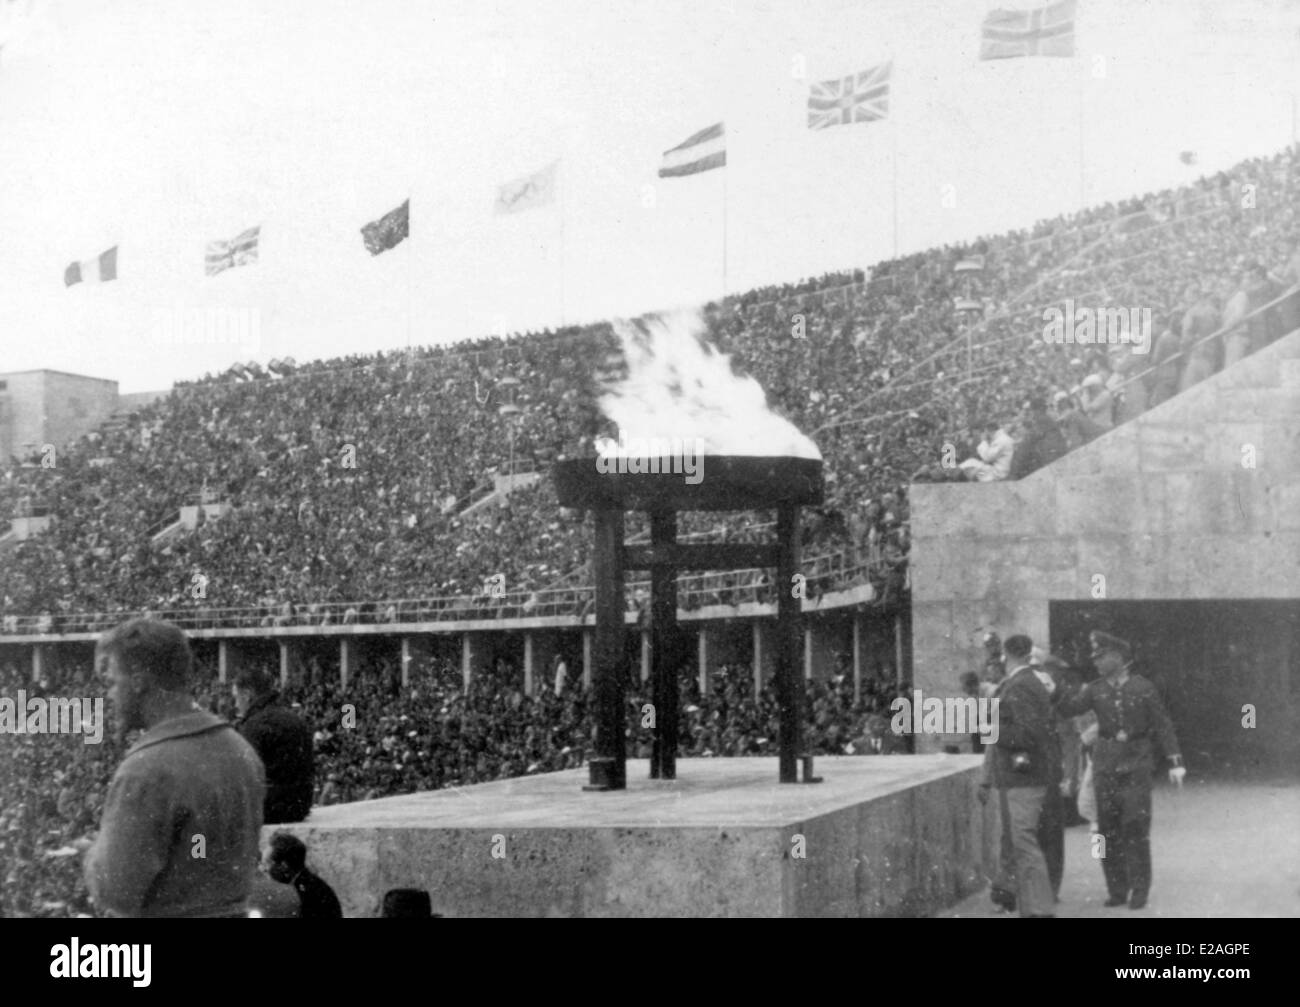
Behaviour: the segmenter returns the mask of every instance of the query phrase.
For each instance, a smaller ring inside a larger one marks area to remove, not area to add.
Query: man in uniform
[[[1093,711],[1098,719],[1098,738],[1093,751],[1094,776],[1098,810],[1098,828],[1104,842],[1101,860],[1109,897],[1105,904],[1110,907],[1127,904],[1137,910],[1146,906],[1151,880],[1150,832],[1152,777],[1154,771],[1153,740],[1158,742],[1170,765],[1169,778],[1176,785],[1181,786],[1185,773],[1173,725],[1153,684],[1147,679],[1131,672],[1131,647],[1124,639],[1096,630],[1090,635],[1092,659],[1103,677],[1088,684],[1058,704],[1058,715],[1073,716]]]

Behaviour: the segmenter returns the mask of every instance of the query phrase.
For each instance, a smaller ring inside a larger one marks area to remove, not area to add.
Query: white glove
[[[1169,778],[1172,783],[1181,788],[1186,772],[1185,767],[1179,766],[1169,769]]]

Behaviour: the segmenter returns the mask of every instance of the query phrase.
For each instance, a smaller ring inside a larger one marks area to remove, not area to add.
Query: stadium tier
[[[603,381],[622,366],[612,328],[599,324],[439,349],[385,353],[204,378],[67,448],[52,469],[11,460],[0,510],[19,517],[35,503],[53,517],[47,532],[1,546],[5,628],[38,619],[48,632],[80,612],[79,628],[100,629],[129,612],[201,612],[208,624],[234,608],[316,624],[331,612],[381,622],[394,599],[473,598],[497,575],[516,606],[548,587],[582,585],[588,556],[581,515],[560,509],[547,478],[510,492],[502,506],[474,506],[505,471],[545,473],[557,457],[590,454],[595,438],[610,431],[596,404]],[[936,249],[857,273],[753,291],[703,308],[708,339],[765,388],[772,406],[816,440],[826,460],[827,504],[811,516],[805,555],[842,556],[833,566],[873,578],[879,598],[897,602],[908,543],[907,483],[967,475],[953,460],[975,457],[986,425],[1009,427],[1027,398],[1046,398],[1071,448],[1268,341],[1254,330],[1190,353],[1191,344],[1295,283],[1299,170],[1293,149],[1196,183],[959,247]],[[1044,340],[1044,311],[1066,303],[1147,311],[1152,320],[1148,355]],[[682,531],[740,541],[762,515],[696,519]],[[1083,397],[1096,377],[1125,394]],[[202,500],[202,506],[192,529],[180,520],[181,509]]]
[[[205,377],[61,450],[54,468],[14,458],[1,488],[0,513],[51,518],[43,533],[0,542],[3,636],[101,631],[134,612],[166,613],[191,629],[264,629],[546,614],[582,615],[589,601],[589,531],[581,514],[561,508],[547,474],[556,459],[591,454],[597,437],[611,433],[596,404],[603,382],[622,368],[613,327],[603,324],[412,352],[393,352]],[[1187,186],[1041,223],[1034,228],[792,285],[755,290],[701,309],[709,340],[762,385],[773,408],[814,439],[825,458],[826,504],[807,513],[804,548],[811,591],[829,593],[869,583],[882,610],[906,612],[910,483],[1025,474],[1010,454],[1004,473],[986,456],[999,427],[1019,449],[1034,430],[1013,424],[1029,399],[1046,401],[1070,450],[1300,326],[1285,292],[1300,284],[1300,155],[1291,149]],[[385,654],[361,652],[346,687],[306,655],[307,671],[286,690],[316,731],[318,805],[576,767],[586,758],[592,727],[587,691],[576,670],[561,684],[558,657],[531,695],[502,661],[466,683],[454,655],[426,652],[404,670]],[[123,753],[112,739],[88,747],[78,736],[7,736],[0,819],[3,914],[66,916],[88,910],[79,861],[68,845],[99,821],[107,777]],[[755,688],[747,667],[721,663],[706,693],[692,676],[682,677],[682,755],[771,754],[779,720],[771,687]],[[899,743],[884,719],[906,673],[856,683],[840,673],[807,683],[805,737],[811,754],[880,753]],[[1044,322],[1064,304],[1151,311],[1149,354],[1046,340]],[[771,581],[752,573],[682,577],[683,608],[771,599]],[[762,535],[769,514],[684,516],[681,535],[740,542]],[[82,658],[63,662],[61,691],[97,695],[85,643]],[[197,648],[211,686],[198,699],[216,712],[230,712],[210,646]],[[48,687],[15,666],[0,667],[0,692],[41,694]],[[646,756],[653,733],[632,726],[628,754]],[[356,730],[338,727],[342,689],[357,711]],[[631,726],[645,697],[628,697]],[[631,583],[629,608],[645,601]],[[647,533],[633,518],[628,538]]]

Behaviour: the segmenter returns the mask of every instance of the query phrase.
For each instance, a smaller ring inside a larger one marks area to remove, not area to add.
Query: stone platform
[[[827,916],[916,916],[938,912],[982,887],[993,844],[992,816],[976,802],[980,758],[969,754],[818,758],[815,769],[823,784],[778,784],[776,758],[680,759],[678,781],[650,781],[646,760],[629,760],[626,792],[585,793],[586,768],[472,786],[314,809],[306,822],[287,827],[308,844],[310,864],[338,893],[346,916],[376,916],[384,891],[402,886],[429,890],[435,911],[448,917]]]

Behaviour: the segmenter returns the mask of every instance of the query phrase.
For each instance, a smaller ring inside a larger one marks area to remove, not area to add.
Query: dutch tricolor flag
[[[658,172],[659,177],[673,177],[693,174],[726,166],[726,157],[724,124],[719,122],[695,134],[682,143],[664,153],[662,165]]]

